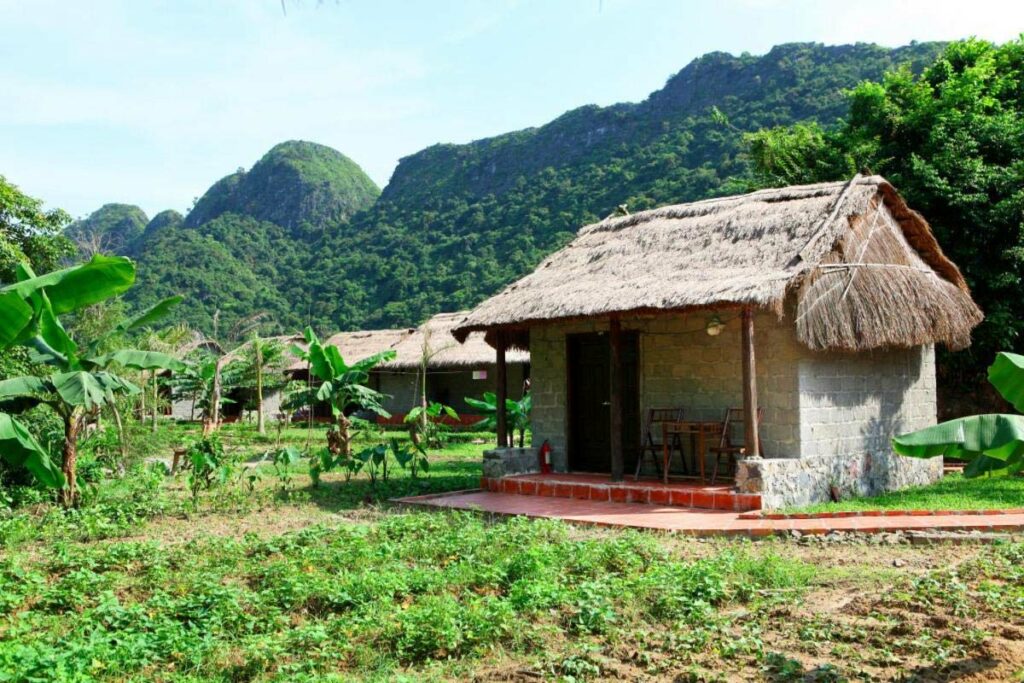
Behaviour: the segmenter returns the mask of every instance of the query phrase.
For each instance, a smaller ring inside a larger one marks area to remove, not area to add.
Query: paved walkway
[[[875,517],[852,517],[817,519],[745,519],[737,512],[661,506],[651,504],[607,502],[510,494],[480,491],[468,491],[404,498],[397,501],[409,505],[457,509],[469,509],[498,514],[561,519],[573,522],[605,526],[617,526],[663,530],[695,535],[733,535],[766,536],[797,530],[805,534],[824,534],[833,531],[876,533],[888,531],[1024,531],[1024,514],[960,515],[910,515]]]

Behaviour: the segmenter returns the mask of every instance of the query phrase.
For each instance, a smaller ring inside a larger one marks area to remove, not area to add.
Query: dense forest
[[[782,45],[761,56],[712,53],[694,60],[643,102],[576,109],[543,126],[461,145],[435,145],[403,159],[382,194],[352,160],[331,149],[304,141],[277,145],[247,172],[241,169],[215,183],[184,218],[163,212],[149,222],[139,208],[109,204],[71,230],[80,245],[116,245],[139,262],[139,286],[132,290],[135,304],[148,304],[178,292],[200,305],[183,307],[179,315],[209,333],[216,310],[223,325],[264,310],[266,332],[291,331],[309,322],[322,331],[415,324],[435,312],[469,307],[531,269],[541,258],[566,242],[580,226],[603,217],[624,203],[630,211],[749,189],[752,181],[742,133],[806,120],[833,127],[849,108],[844,91],[904,64],[917,73],[942,50],[938,44],[915,44],[894,50],[866,44],[831,47],[814,44]]]

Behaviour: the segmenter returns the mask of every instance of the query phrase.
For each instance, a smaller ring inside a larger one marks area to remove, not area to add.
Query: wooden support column
[[[745,457],[760,456],[759,427],[757,418],[758,408],[757,401],[756,370],[754,342],[753,309],[745,306],[742,313],[742,363],[743,385],[743,402],[745,437]]]
[[[496,366],[496,420],[497,444],[500,449],[508,446],[507,421],[506,409],[507,387],[506,341],[504,333],[498,332],[496,336],[496,349],[497,353]]]
[[[612,481],[622,481],[624,477],[623,426],[623,402],[622,397],[623,383],[622,338],[621,321],[616,317],[611,317],[610,322],[610,332],[609,336],[610,350],[610,417],[609,421],[610,435],[611,477]]]

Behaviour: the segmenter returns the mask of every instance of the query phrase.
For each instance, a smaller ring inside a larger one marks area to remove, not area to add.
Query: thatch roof
[[[788,296],[794,298],[797,335],[811,349],[861,349],[942,342],[955,349],[970,344],[970,331],[983,319],[958,268],[943,254],[923,217],[909,208],[893,187],[880,176],[856,177],[849,181],[781,188],[661,208],[609,219],[584,227],[569,245],[545,259],[534,271],[476,307],[453,331],[461,339],[474,332],[503,330],[520,345],[528,327],[543,322],[620,314],[750,305],[783,314]],[[883,204],[889,212],[875,210]]]
[[[423,357],[425,344],[429,357],[428,368],[478,367],[496,362],[496,350],[485,342],[483,334],[471,334],[461,345],[452,335],[453,327],[465,318],[468,312],[463,311],[454,313],[443,313],[434,316],[397,342],[393,347],[397,354],[396,360],[381,365],[384,369],[406,369],[419,367]],[[506,356],[506,363],[529,363],[529,352],[522,350],[510,350]]]

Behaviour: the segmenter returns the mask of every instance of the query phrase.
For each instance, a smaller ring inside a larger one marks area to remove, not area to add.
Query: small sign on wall
[[[488,376],[487,370],[474,370],[472,373],[473,380],[486,380]]]

